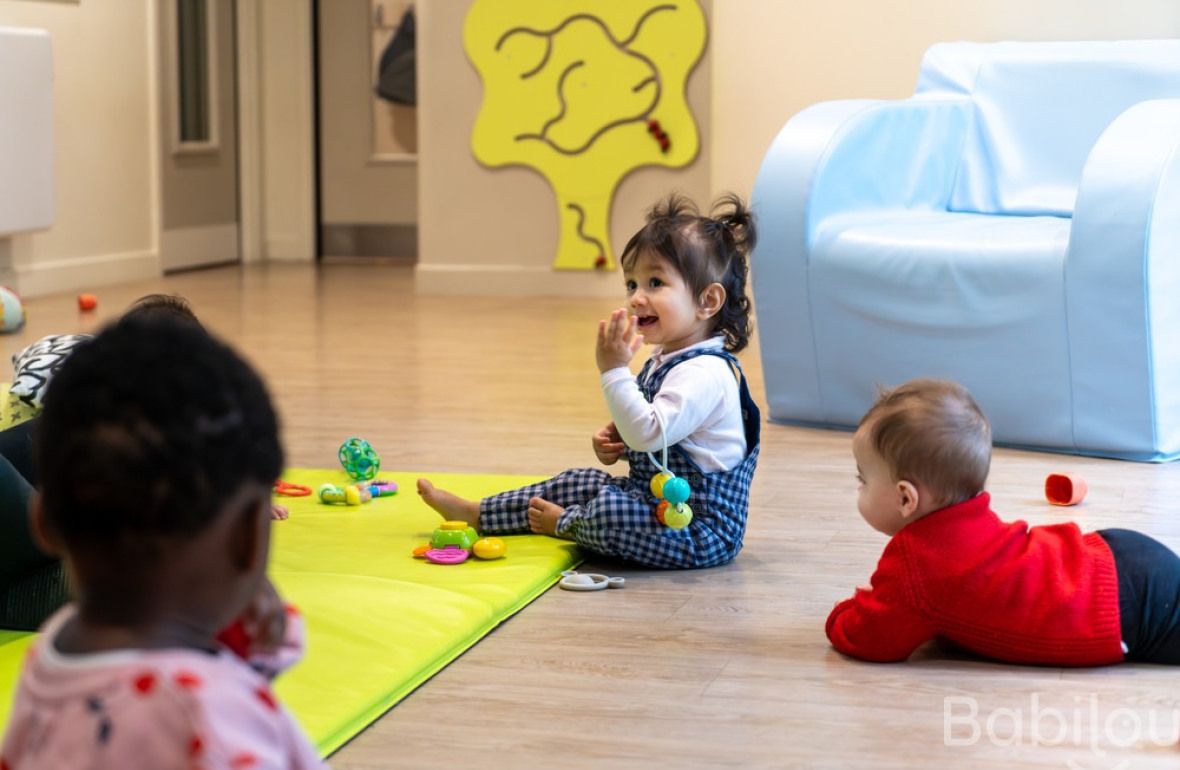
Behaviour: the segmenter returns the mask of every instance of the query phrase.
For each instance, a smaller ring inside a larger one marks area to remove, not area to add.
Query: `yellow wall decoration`
[[[686,99],[686,80],[704,50],[707,29],[703,12],[695,0],[474,0],[465,20],[464,39],[467,54],[482,78],[485,96],[473,130],[472,149],[477,160],[490,167],[514,164],[532,167],[548,179],[557,199],[561,223],[555,269],[614,269],[615,260],[610,248],[608,223],[611,201],[618,182],[629,172],[643,165],[685,166],[698,155],[699,135]]]

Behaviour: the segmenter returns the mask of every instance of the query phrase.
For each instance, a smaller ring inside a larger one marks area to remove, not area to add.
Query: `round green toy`
[[[358,481],[367,481],[375,478],[380,468],[380,458],[368,441],[355,437],[346,440],[339,449],[338,456],[340,463],[349,476]]]
[[[4,286],[0,286],[0,333],[9,333],[17,331],[24,326],[26,319],[26,310],[20,297],[11,288]]]
[[[431,541],[431,547],[438,549],[444,548],[449,545],[457,546],[469,552],[479,537],[475,529],[463,521],[444,521],[439,527],[434,530]]]

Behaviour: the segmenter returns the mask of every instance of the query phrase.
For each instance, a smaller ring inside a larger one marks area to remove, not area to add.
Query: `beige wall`
[[[787,119],[814,102],[845,98],[903,98],[913,91],[922,54],[931,43],[943,41],[1131,39],[1180,36],[1180,4],[1173,0],[1132,0],[1120,4],[1103,0],[992,0],[988,2],[947,2],[943,0],[914,0],[887,2],[868,0],[724,0],[716,4],[712,40],[714,65],[712,182],[714,191],[731,190],[749,196],[764,152]]]
[[[31,294],[90,287],[159,274],[155,241],[155,194],[153,68],[154,20],[147,0],[87,1],[79,3],[0,0],[0,25],[47,28],[52,40],[55,80],[54,89],[56,213],[54,226],[47,231],[0,238],[0,272],[23,293]]]
[[[323,224],[413,224],[417,218],[417,167],[415,162],[393,162],[374,159],[373,114],[374,99],[372,85],[374,75],[370,18],[371,0],[333,0],[323,5],[319,15],[321,220]],[[406,107],[405,114],[412,119],[414,111]]]
[[[612,242],[616,249],[640,223],[645,206],[673,187],[703,201],[727,188],[748,196],[763,152],[784,122],[803,107],[825,99],[856,97],[902,98],[912,90],[921,53],[937,40],[1096,39],[1180,36],[1180,4],[1172,0],[1138,0],[1117,4],[1101,0],[997,0],[987,3],[946,3],[939,0],[881,3],[870,0],[722,0],[712,11],[710,49],[690,80],[690,101],[701,125],[704,149],[695,164],[683,170],[648,168],[634,173],[621,182],[612,211]],[[54,44],[57,208],[55,225],[48,231],[0,238],[0,278],[31,294],[80,289],[158,274],[157,237],[159,212],[154,47],[155,5],[150,0],[94,0],[47,2],[0,0],[0,24],[47,28]],[[479,105],[479,80],[462,50],[461,31],[467,0],[418,2],[422,108],[420,214],[422,262],[440,279],[422,286],[438,290],[474,283],[474,290],[616,295],[618,276],[550,271],[557,235],[557,214],[552,193],[543,178],[527,168],[484,169],[470,155],[470,128]],[[314,242],[309,0],[256,0],[261,29],[255,46],[262,84],[251,105],[261,116],[258,168],[263,251],[269,258],[312,259]]]
[[[260,148],[257,172],[260,176],[263,254],[266,259],[309,261],[315,258],[314,156],[311,8],[310,0],[257,0],[259,15],[258,63],[259,91],[251,96],[260,102]]]
[[[424,293],[492,293],[621,296],[622,290],[619,272],[554,271],[551,267],[557,249],[558,215],[555,197],[547,181],[533,170],[515,167],[488,169],[477,163],[471,152],[471,130],[481,102],[481,83],[463,50],[462,27],[470,1],[418,2],[419,190],[419,260],[417,268],[417,288]],[[710,54],[708,49],[689,80],[689,102],[700,127],[702,147],[697,160],[683,169],[648,167],[629,174],[618,186],[611,213],[611,242],[616,253],[642,223],[645,209],[673,188],[702,202],[709,197],[710,130]]]

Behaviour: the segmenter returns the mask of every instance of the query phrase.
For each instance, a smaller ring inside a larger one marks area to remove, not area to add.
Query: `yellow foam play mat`
[[[304,660],[277,681],[276,690],[324,756],[329,755],[497,626],[540,595],[581,559],[573,544],[542,536],[526,535],[503,538],[508,548],[505,558],[489,561],[471,559],[458,565],[440,565],[412,557],[413,548],[426,542],[441,519],[416,495],[415,480],[423,475],[460,496],[477,498],[537,481],[538,477],[382,472],[380,478],[397,482],[400,492],[356,506],[321,504],[316,496],[275,498],[290,509],[290,520],[274,522],[270,575],[284,597],[301,609],[307,623],[308,647]],[[0,724],[6,723],[19,668],[32,634],[0,631]],[[343,471],[298,469],[285,472],[283,480],[317,489],[325,482],[344,485],[350,481]]]

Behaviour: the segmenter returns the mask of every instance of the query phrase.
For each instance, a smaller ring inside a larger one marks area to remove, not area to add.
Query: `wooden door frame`
[[[255,2],[234,2],[236,22],[235,44],[237,57],[238,125],[238,151],[239,255],[243,265],[263,260],[261,166],[260,148],[261,134],[261,115],[258,103],[258,93],[261,87],[258,44],[260,37],[259,9]]]
[[[313,94],[313,40],[311,0],[236,0],[238,77],[239,197],[240,254],[243,264],[268,260],[314,261],[316,257],[315,164]]]

